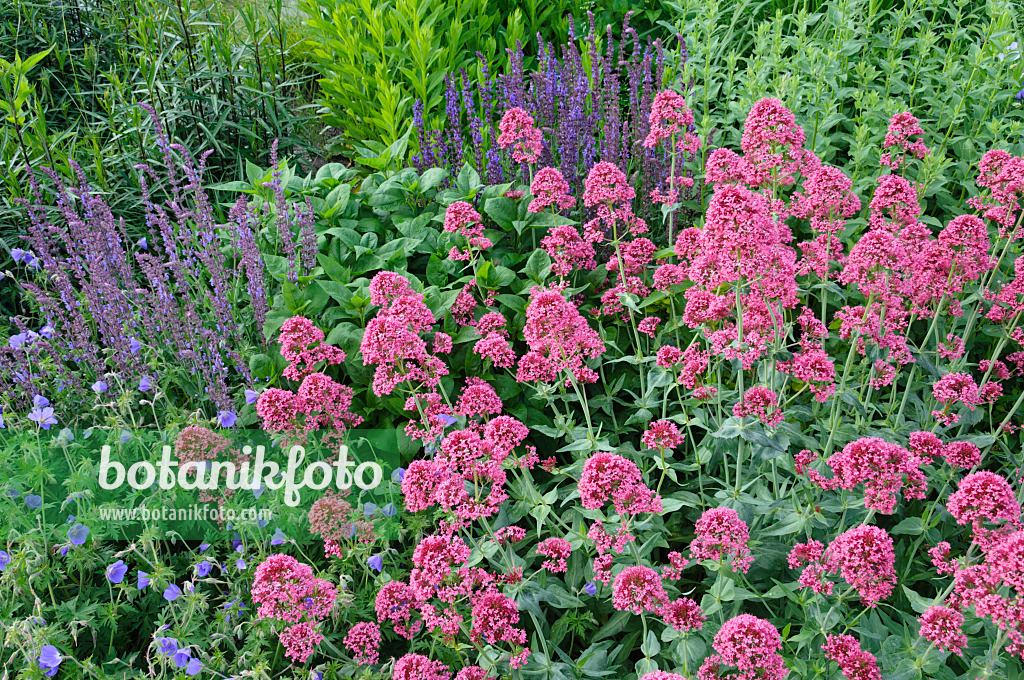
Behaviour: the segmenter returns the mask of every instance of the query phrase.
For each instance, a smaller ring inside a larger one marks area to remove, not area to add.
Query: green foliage
[[[887,3],[870,0],[846,0],[836,3],[768,3],[749,0],[684,0],[672,3],[677,13],[673,28],[685,34],[689,55],[678,82],[693,84],[686,97],[695,114],[700,136],[712,140],[702,148],[703,160],[715,147],[738,147],[742,124],[753,103],[764,97],[778,97],[792,111],[807,133],[808,145],[825,163],[847,167],[854,179],[854,190],[863,193],[871,185],[888,119],[897,112],[910,110],[933,135],[928,142],[933,151],[921,177],[931,215],[961,208],[976,191],[973,181],[977,161],[988,148],[997,147],[1020,153],[1024,114],[1015,94],[1020,90],[1024,60],[1009,45],[1019,38],[1015,6],[1001,0],[987,2],[915,0],[886,11]]]
[[[18,225],[25,213],[8,199],[24,197],[28,191],[27,165],[48,166],[74,182],[71,159],[78,159],[90,180],[109,196],[113,210],[132,224],[141,223],[142,202],[135,165],[155,159],[148,117],[136,104],[147,103],[158,111],[170,137],[189,148],[213,150],[207,166],[215,181],[240,175],[247,160],[267,161],[271,142],[278,137],[283,152],[305,154],[304,129],[311,117],[304,112],[302,101],[308,96],[311,73],[298,46],[302,43],[283,0],[232,7],[189,0],[109,0],[53,3],[17,0],[0,6],[0,52],[3,56],[3,119],[0,123],[0,165],[6,190],[0,204],[0,237],[6,241],[23,231]],[[19,60],[36,67],[16,73]],[[1,302],[10,311],[11,300]]]

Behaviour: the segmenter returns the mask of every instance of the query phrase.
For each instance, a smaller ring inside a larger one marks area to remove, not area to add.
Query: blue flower
[[[3,416],[3,407],[4,406],[0,405],[0,429],[6,429],[6,427]]]
[[[59,432],[58,438],[64,443],[71,443],[74,439],[74,435],[73,431],[69,428],[64,428]]]
[[[80,523],[76,523],[68,530],[67,534],[70,541],[73,545],[83,545],[85,542],[91,530],[86,526]]]
[[[383,563],[381,555],[375,555],[370,557],[367,561],[368,566],[376,571],[381,572],[383,567]]]
[[[44,674],[50,677],[55,675],[62,661],[62,657],[58,649],[52,645],[47,645],[42,647],[40,656],[38,658],[39,668],[44,670]]]
[[[20,333],[15,335],[10,336],[8,343],[9,347],[13,349],[17,349],[24,345],[28,340],[28,335],[24,333]]]
[[[199,563],[198,563],[196,567],[199,577],[204,578],[208,576],[212,568],[211,563],[205,560]]]
[[[4,571],[11,561],[10,555],[5,551],[0,551],[0,571]]]
[[[136,339],[131,337],[130,344],[130,350],[132,354],[136,354],[140,351],[142,344]]]
[[[147,238],[143,237],[138,240],[137,244],[139,248],[143,250],[147,250],[148,249],[148,245]]]
[[[132,440],[133,436],[130,432],[126,430],[122,430],[119,436],[119,440],[121,444],[126,444]]]
[[[148,378],[144,376],[140,381],[138,387],[139,390],[144,392],[149,390],[153,386]]]
[[[15,248],[11,250],[11,255],[15,263],[22,261],[27,251],[19,248]]]
[[[396,515],[398,511],[397,506],[393,503],[387,503],[382,509],[382,513],[384,516],[391,517]]]
[[[189,663],[191,658],[189,650],[186,648],[180,648],[173,656],[173,660],[177,667],[178,668],[183,668]]]
[[[587,594],[592,596],[597,594],[597,588],[596,583],[590,582],[585,585],[584,590]]]
[[[128,568],[121,559],[108,566],[106,570],[106,576],[109,581],[115,584],[120,584],[123,580],[128,570]]]
[[[172,583],[167,587],[163,593],[163,597],[166,601],[171,602],[175,600],[182,595],[182,591],[179,587]]]
[[[39,334],[44,337],[48,339],[52,339],[56,330],[50,325],[45,325],[40,329]]]
[[[178,652],[178,644],[176,639],[169,637],[160,637],[155,639],[160,647],[158,651],[161,654],[170,656]]]
[[[251,389],[245,389],[244,393],[247,404],[253,404],[257,401],[259,394]]]
[[[108,384],[103,381],[97,381],[92,384],[92,389],[96,394],[100,394],[105,393],[108,389]]]
[[[230,411],[219,411],[217,418],[217,422],[220,427],[228,428],[233,427],[237,420],[236,414]]]
[[[199,546],[199,551],[202,553],[209,549],[210,545],[211,544],[205,543],[204,543]]]
[[[265,490],[261,484],[252,490],[255,498],[258,499],[262,496]]]
[[[144,589],[150,585],[151,581],[147,572],[140,571],[137,572],[137,588],[140,590]]]
[[[365,517],[369,517],[375,515],[378,508],[373,502],[368,502],[364,504],[363,511]]]
[[[50,401],[46,397],[37,394],[33,396],[33,403],[34,407],[41,408],[45,407],[50,406]]]
[[[247,565],[244,559],[238,559],[235,564],[236,568],[240,570],[245,570]]]
[[[392,473],[392,480],[400,484],[403,480],[406,472],[405,468],[400,467],[395,469]]]
[[[446,414],[440,414],[439,417],[445,427],[450,426],[457,422],[457,418],[453,416]]]
[[[42,408],[36,407],[28,415],[29,420],[35,422],[45,430],[49,430],[51,426],[59,423],[54,414],[54,409],[51,407]]]
[[[186,675],[190,676],[194,676],[198,674],[201,670],[203,666],[202,662],[197,659],[192,658],[188,663],[186,669]]]
[[[281,545],[288,539],[282,530],[279,526],[275,531],[275,532],[270,542],[271,545]]]
[[[38,509],[42,504],[42,496],[33,494],[31,495],[27,495],[24,499],[25,505],[31,509]]]

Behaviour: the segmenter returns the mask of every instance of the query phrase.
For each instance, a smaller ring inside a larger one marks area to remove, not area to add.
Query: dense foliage
[[[1020,254],[1024,169],[1018,104],[1021,70],[1012,5],[920,2],[903,7],[850,1],[821,7],[703,2],[649,10],[640,27],[577,16],[533,45],[513,46],[525,19],[483,3],[308,4],[327,124],[344,128],[339,144],[359,165],[329,162],[312,171],[280,157],[273,139],[236,174],[214,171],[217,151],[193,154],[156,105],[131,109],[148,148],[132,169],[139,215],[126,212],[78,166],[20,176],[23,215],[6,280],[20,304],[0,353],[0,600],[4,666],[20,677],[351,677],[399,680],[704,680],[1016,678],[1024,667],[1024,494],[1021,428],[1024,294]],[[287,469],[297,446],[324,468],[347,455],[392,462],[377,485],[322,490],[306,480],[303,503],[290,503]],[[136,536],[112,509],[195,504],[240,514],[219,522],[146,522]],[[102,445],[119,461],[180,464],[177,486],[151,480],[111,496]],[[253,487],[212,492],[204,483],[251,461],[258,438],[270,438],[266,456],[281,466]],[[473,7],[492,23],[449,44],[439,25]],[[563,16],[555,4],[523,17]]]

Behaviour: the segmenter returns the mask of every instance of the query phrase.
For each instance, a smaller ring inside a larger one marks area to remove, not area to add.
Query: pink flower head
[[[960,525],[971,524],[975,541],[985,547],[997,536],[1020,526],[1022,509],[1009,482],[1003,477],[995,473],[987,471],[980,471],[968,475],[963,478],[955,492],[951,494],[947,502],[947,509]]]
[[[456,413],[467,416],[474,416],[490,414],[496,415],[501,413],[503,404],[491,385],[479,378],[470,377],[456,405]]]
[[[814,153],[803,148],[805,137],[803,130],[797,125],[793,113],[778,99],[765,98],[756,103],[752,108],[747,117],[741,142],[745,163],[744,181],[752,187],[758,187],[773,181],[782,187],[795,183],[795,174],[809,175],[821,165]]]
[[[512,368],[516,361],[516,355],[511,345],[502,333],[491,332],[474,344],[473,352],[484,359],[489,359],[496,368]]]
[[[534,126],[534,118],[521,108],[513,107],[506,111],[499,124],[499,131],[498,144],[503,150],[512,146],[512,157],[514,161],[521,163],[534,163],[538,160],[542,147],[542,132]]]
[[[896,582],[894,545],[892,539],[884,529],[867,525],[860,525],[841,534],[823,552],[825,570],[829,572],[838,572],[858,593],[863,603],[870,608],[891,594]]]
[[[893,514],[897,504],[896,495],[902,490],[907,498],[924,499],[927,481],[920,467],[925,460],[911,454],[904,448],[875,437],[865,437],[846,445],[841,452],[835,454],[826,462],[835,474],[831,481],[813,475],[811,479],[824,488],[838,488],[850,490],[863,483],[865,492],[865,507],[886,514]]]
[[[687,105],[683,96],[671,90],[663,90],[656,95],[652,103],[649,118],[650,130],[642,145],[647,148],[654,148],[663,141],[672,139],[676,134],[683,133],[682,137],[676,140],[676,149],[691,155],[695,153],[701,144],[700,138],[687,131],[694,121],[693,114]]]
[[[526,209],[531,213],[539,213],[552,206],[557,206],[559,213],[575,206],[576,199],[569,194],[569,186],[558,169],[551,167],[546,167],[536,172],[530,190],[534,197]]]
[[[714,508],[705,511],[698,520],[695,527],[696,536],[690,547],[692,557],[697,560],[731,561],[733,570],[746,573],[753,562],[753,556],[748,546],[749,538],[749,531],[746,523],[741,520],[735,510],[728,508]]]
[[[921,636],[933,644],[939,649],[962,656],[962,649],[967,645],[968,639],[961,629],[965,620],[962,613],[946,606],[931,606],[919,618]]]
[[[654,337],[657,327],[661,321],[660,317],[650,316],[641,320],[637,328],[638,332],[645,334],[652,338]]]
[[[822,648],[826,656],[838,664],[846,680],[882,680],[882,675],[877,666],[877,661],[874,655],[862,650],[858,642],[852,635],[828,635]]]
[[[564,573],[567,569],[567,560],[571,553],[571,544],[567,540],[555,537],[551,537],[541,542],[536,549],[537,554],[551,558],[543,562],[542,567],[553,573]]]
[[[670,345],[666,345],[659,348],[656,355],[656,365],[668,369],[682,362],[684,356],[684,352],[678,348]]]
[[[840,169],[830,166],[822,166],[804,180],[801,192],[794,195],[793,216],[809,220],[813,230],[822,234],[834,235],[842,231],[847,219],[857,214],[862,206],[860,200],[851,190],[852,182]],[[842,250],[831,252],[831,259],[839,260]]]
[[[412,622],[412,615],[421,603],[420,599],[409,585],[400,581],[391,581],[380,588],[375,599],[375,611],[379,622],[390,621],[394,624],[395,632],[410,640],[421,626],[421,621]]]
[[[591,169],[585,182],[584,203],[585,207],[594,207],[600,204],[609,204],[629,202],[635,198],[635,191],[629,184],[626,176],[615,164],[608,162],[599,162]]]
[[[707,658],[698,673],[698,680],[713,680],[717,678],[734,677],[738,680],[781,680],[789,674],[784,661],[779,652],[783,643],[778,630],[769,622],[749,614],[742,614],[726,621],[714,637],[712,645],[717,654]],[[722,674],[719,669],[723,664],[739,670],[738,674]]]
[[[952,465],[964,469],[970,469],[978,465],[981,461],[982,455],[980,450],[975,444],[965,441],[956,441],[946,444],[942,451],[943,457]]]
[[[610,498],[619,514],[634,514],[642,512],[660,512],[660,497],[656,497],[643,483],[639,468],[630,460],[609,452],[598,452],[591,456],[584,465],[578,486],[578,490],[583,507],[589,509],[600,509]]]
[[[424,599],[432,594],[434,587],[442,584],[451,574],[454,567],[465,564],[470,555],[470,549],[459,536],[430,535],[422,539],[415,549],[413,555],[413,568],[410,574],[410,585],[416,591],[418,596]]]
[[[672,421],[666,420],[660,420],[652,423],[642,436],[642,442],[647,448],[657,450],[673,450],[683,443],[684,437],[680,432],[677,426]]]
[[[285,649],[285,656],[298,663],[305,663],[313,652],[315,646],[325,638],[316,628],[313,622],[304,622],[287,627],[279,633],[279,640]]]
[[[636,614],[640,614],[646,611],[656,612],[670,601],[663,588],[660,576],[654,570],[644,566],[633,566],[625,569],[616,576],[613,585],[613,605],[615,609],[622,611],[630,611]]]
[[[738,417],[753,416],[758,418],[764,423],[772,427],[776,426],[783,421],[782,411],[778,407],[778,396],[775,392],[764,386],[756,386],[747,390],[743,395],[742,400],[733,406],[733,414]]]
[[[1010,237],[1017,241],[1022,233],[1015,226],[1020,208],[1020,199],[1024,186],[1024,159],[1013,156],[1001,149],[992,149],[985,153],[978,165],[979,176],[975,183],[986,191],[983,195],[967,200],[971,206],[982,212],[984,218],[995,221],[998,225],[1000,239]]]
[[[257,399],[256,406],[257,414],[262,418],[264,428],[269,431],[289,430],[295,427],[299,409],[298,401],[296,395],[290,391],[278,388],[269,388],[261,393]]]
[[[883,145],[883,149],[894,149],[883,153],[880,161],[881,165],[889,167],[894,171],[899,169],[903,164],[908,154],[921,160],[930,152],[921,139],[911,141],[911,137],[919,137],[924,135],[924,131],[919,124],[918,119],[909,112],[904,112],[894,115],[891,119]]]
[[[698,603],[688,597],[681,597],[664,605],[657,611],[666,623],[682,633],[702,629],[706,617]]]
[[[382,639],[379,627],[376,623],[368,622],[360,622],[351,627],[344,640],[345,647],[351,652],[357,664],[361,665],[376,664],[379,660],[379,647]]]
[[[552,259],[551,269],[554,274],[561,277],[569,276],[575,269],[592,270],[597,268],[594,247],[591,242],[581,237],[577,229],[570,225],[561,225],[551,228],[541,242],[542,247]]]
[[[417,654],[406,654],[396,661],[392,674],[392,680],[451,680],[451,674],[448,667],[438,661],[434,661],[425,656]]]
[[[942,453],[943,448],[943,444],[940,438],[933,433],[925,431],[919,431],[910,434],[908,441],[908,448],[914,455],[926,461],[932,461]]]
[[[574,304],[566,299],[560,291],[534,287],[531,292],[526,312],[526,324],[523,330],[525,339],[532,353],[536,353],[548,363],[546,375],[568,371],[579,379],[582,371],[586,370],[585,360],[599,356],[603,353],[605,348],[599,334],[589,326]],[[529,367],[529,360],[524,356],[520,361],[520,381],[530,377],[547,377],[544,373],[524,372],[524,360]]]
[[[980,402],[978,387],[973,378],[968,373],[949,373],[940,378],[933,386],[933,397],[941,404],[945,406],[944,411],[935,411],[932,415],[945,425],[952,425],[959,421],[959,415],[948,411],[958,403],[966,405],[972,411]]]
[[[496,592],[486,592],[478,597],[472,606],[472,627],[470,633],[470,639],[474,642],[484,641],[491,645],[500,642],[507,642],[521,646],[526,645],[526,632],[516,626],[519,620],[519,612],[515,601],[503,594]]]
[[[270,618],[292,623],[307,621],[315,622],[325,619],[335,604],[336,587],[326,580],[314,577],[311,568],[288,555],[275,554],[270,556],[256,568],[252,592],[253,601],[259,605],[257,615],[262,618]]]

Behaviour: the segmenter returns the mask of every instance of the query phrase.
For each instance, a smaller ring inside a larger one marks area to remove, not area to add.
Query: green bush
[[[995,145],[1019,154],[1024,124],[1021,106],[1014,96],[1020,89],[1024,61],[1009,46],[1018,38],[1015,7],[1001,0],[986,2],[917,0],[883,12],[880,1],[850,0],[827,4],[809,3],[821,10],[803,11],[803,3],[795,3],[795,10],[766,16],[766,3],[713,0],[683,0],[672,3],[676,13],[675,28],[685,34],[689,55],[679,81],[692,83],[687,99],[693,107],[701,137],[712,140],[701,149],[705,158],[717,146],[738,146],[742,124],[752,104],[765,96],[780,98],[807,130],[809,146],[827,163],[849,167],[857,192],[870,186],[889,117],[910,109],[926,129],[936,130],[935,148],[921,176],[930,215],[962,208],[974,191],[973,174],[980,156]]]
[[[24,197],[28,186],[26,165],[51,167],[73,181],[69,160],[89,161],[84,170],[97,187],[109,195],[113,211],[135,225],[141,222],[142,200],[134,165],[152,160],[155,146],[146,114],[136,104],[149,103],[158,111],[170,137],[193,149],[213,149],[208,169],[215,182],[241,175],[248,159],[266,163],[273,139],[280,138],[280,148],[294,156],[304,153],[304,127],[311,117],[303,107],[312,78],[304,53],[296,48],[302,40],[282,0],[232,6],[185,0],[101,0],[95,3],[75,1],[55,3],[17,0],[0,7],[0,89],[0,164],[6,189],[0,204],[0,235],[5,241],[24,230],[18,226],[25,214],[7,199]],[[31,68],[17,66],[19,57],[29,63],[32,55],[45,55]]]

